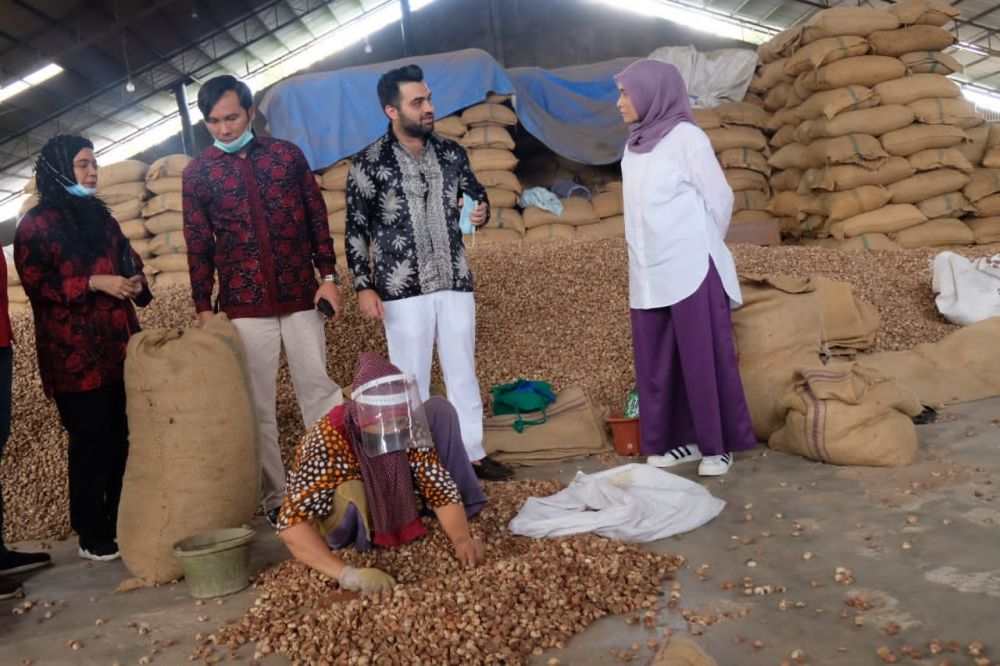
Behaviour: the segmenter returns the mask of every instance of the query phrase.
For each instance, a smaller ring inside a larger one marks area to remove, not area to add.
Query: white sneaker
[[[79,558],[94,561],[108,562],[116,560],[121,557],[120,553],[117,549],[111,550],[111,548],[95,548],[94,551],[79,547],[78,552]]]
[[[733,463],[733,458],[731,452],[720,455],[705,456],[699,465],[698,472],[699,476],[720,476],[727,473]]]
[[[696,444],[688,444],[682,445],[668,451],[662,455],[651,455],[647,457],[646,464],[660,468],[664,468],[702,459],[702,455]]]

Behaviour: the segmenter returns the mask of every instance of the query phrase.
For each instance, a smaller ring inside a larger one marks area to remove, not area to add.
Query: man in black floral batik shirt
[[[457,410],[464,444],[478,476],[488,480],[508,478],[512,470],[486,456],[483,446],[483,409],[475,366],[475,307],[472,276],[459,224],[463,194],[467,194],[478,203],[470,218],[473,225],[482,226],[490,219],[486,191],[473,175],[466,151],[457,143],[434,134],[434,107],[420,67],[412,64],[383,74],[378,83],[378,99],[390,121],[387,133],[352,158],[347,193],[347,257],[363,316],[384,321],[391,363],[417,378],[422,401],[429,398],[430,372],[435,343],[448,392],[448,399]]]

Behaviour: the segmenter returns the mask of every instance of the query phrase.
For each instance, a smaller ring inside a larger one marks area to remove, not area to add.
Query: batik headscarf
[[[694,123],[687,88],[678,69],[672,64],[650,59],[639,59],[613,78],[625,90],[633,104],[639,120],[630,126],[628,146],[632,152],[647,153],[680,122]]]

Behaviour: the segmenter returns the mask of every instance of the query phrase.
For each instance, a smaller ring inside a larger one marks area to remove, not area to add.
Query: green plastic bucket
[[[219,597],[237,592],[249,586],[249,569],[248,544],[254,536],[254,531],[247,527],[206,531],[179,541],[173,545],[174,554],[180,559],[191,594],[198,598]]]

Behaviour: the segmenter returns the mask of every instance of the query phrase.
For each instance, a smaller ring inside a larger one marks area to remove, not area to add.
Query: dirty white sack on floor
[[[578,473],[569,486],[555,495],[541,498],[529,498],[508,526],[512,533],[536,538],[564,536],[588,532],[629,542],[648,542],[689,531],[707,523],[721,512],[726,503],[712,496],[703,486],[676,475],[644,464],[628,464],[593,474]]]
[[[1000,254],[971,260],[947,250],[937,255],[933,262],[933,290],[936,294],[936,304],[940,313],[952,323],[962,326],[966,326],[996,316],[1000,316]]]

